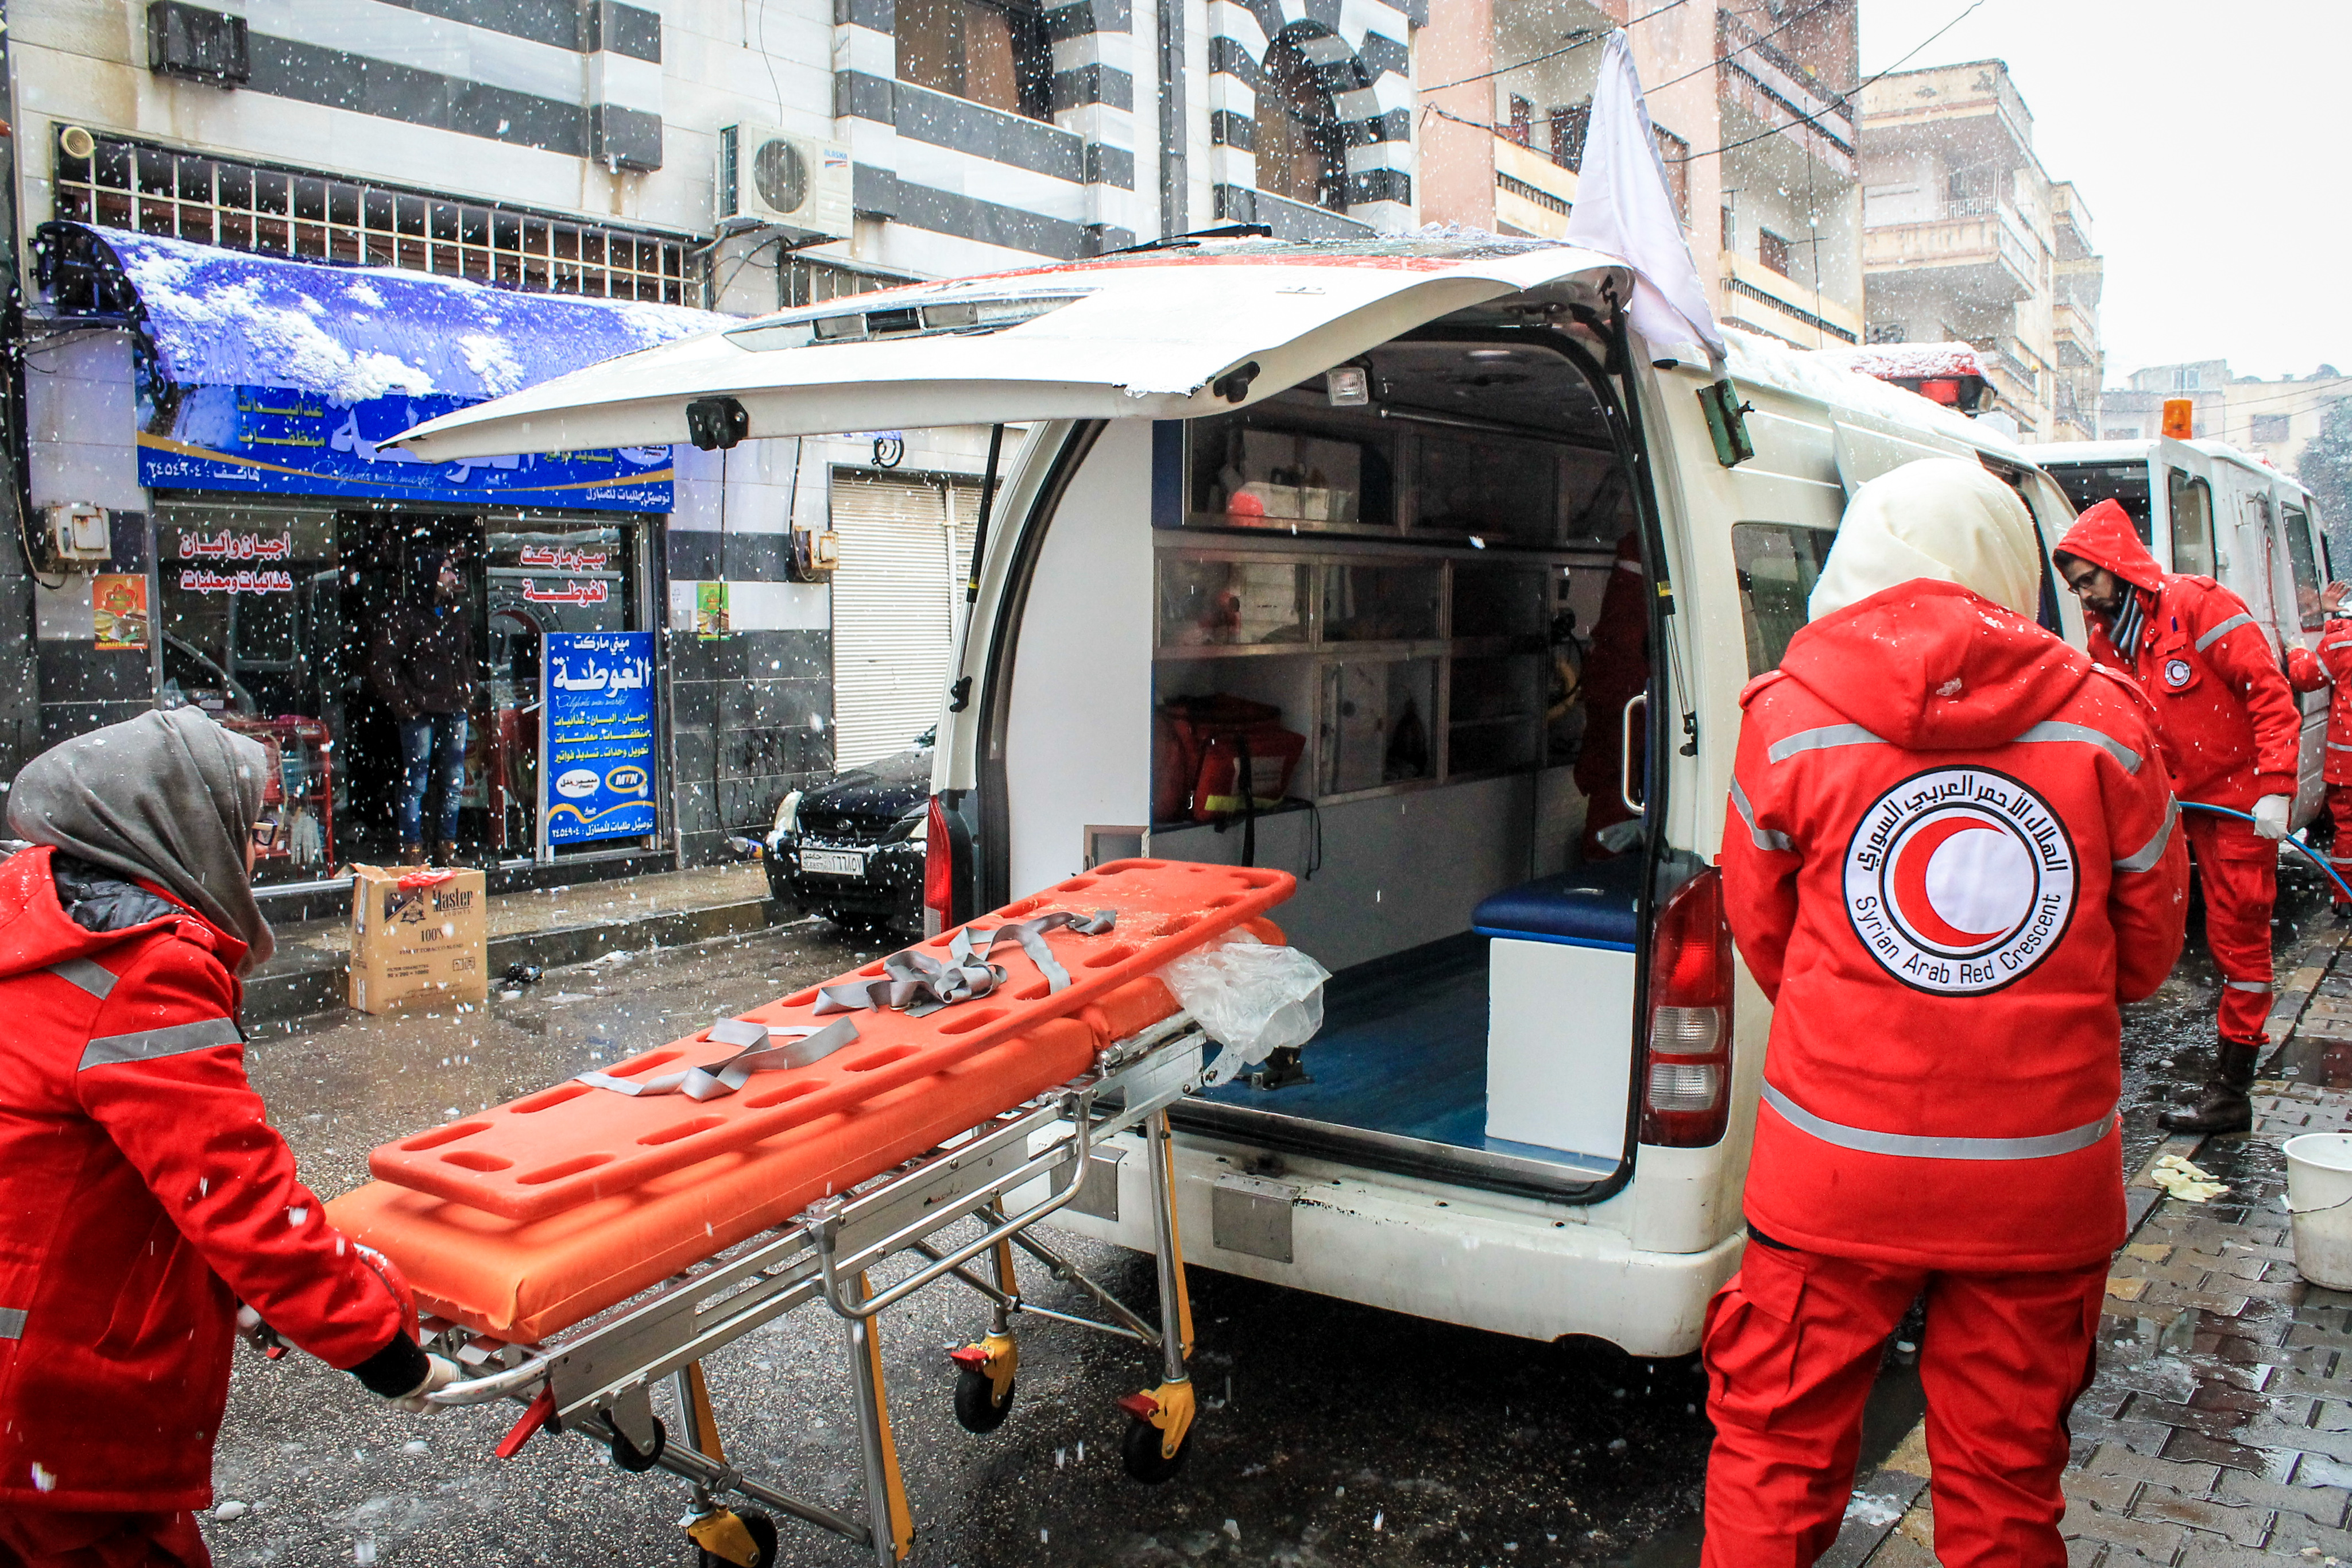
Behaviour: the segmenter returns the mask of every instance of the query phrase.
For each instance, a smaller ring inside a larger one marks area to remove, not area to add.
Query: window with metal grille
[[[689,295],[686,238],[561,219],[524,210],[183,152],[100,135],[89,158],[73,158],[61,142],[55,149],[55,204],[58,218],[299,259],[392,267],[499,284],[525,290],[685,304],[700,302]]]

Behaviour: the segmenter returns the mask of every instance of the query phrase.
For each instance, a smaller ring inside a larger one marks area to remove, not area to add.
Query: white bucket
[[[2283,1146],[2288,1167],[2288,1206],[2292,1218],[2296,1268],[2308,1281],[2332,1290],[2352,1290],[2352,1134],[2306,1134],[2288,1139]]]

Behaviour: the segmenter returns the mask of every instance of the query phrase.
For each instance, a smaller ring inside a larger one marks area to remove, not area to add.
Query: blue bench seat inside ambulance
[[[1472,929],[1488,937],[1597,947],[1632,953],[1636,946],[1638,903],[1643,856],[1632,852],[1531,881],[1490,895],[1475,909]]]

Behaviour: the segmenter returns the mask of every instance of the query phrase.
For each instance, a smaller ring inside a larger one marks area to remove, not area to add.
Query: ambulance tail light
[[[929,800],[927,818],[923,895],[925,936],[936,936],[952,925],[953,847],[946,811],[940,796],[933,795]]]
[[[1671,894],[1655,920],[1649,981],[1649,1030],[1644,1072],[1641,1142],[1680,1148],[1711,1145],[1721,1138],[1727,1125],[1732,1027],[1732,944],[1724,915],[1720,872],[1709,867]]]

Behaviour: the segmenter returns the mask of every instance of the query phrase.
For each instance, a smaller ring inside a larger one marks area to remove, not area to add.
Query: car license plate
[[[855,877],[863,876],[866,865],[866,855],[861,852],[803,851],[800,855],[800,867],[805,873]]]

